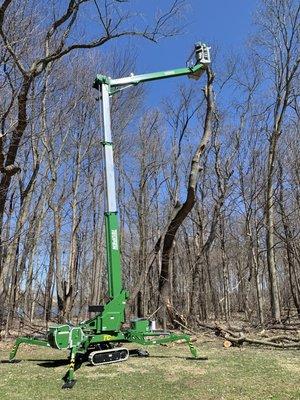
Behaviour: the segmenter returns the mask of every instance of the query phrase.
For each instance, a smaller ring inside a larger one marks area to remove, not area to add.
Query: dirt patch
[[[132,367],[132,366],[129,365],[124,362],[124,363],[121,364],[123,365],[118,365],[117,368],[118,372],[123,373],[133,373],[137,371],[137,369]]]
[[[129,357],[129,360],[125,362],[117,364],[116,364],[115,368],[116,367],[119,373],[148,373],[149,371],[149,367],[148,363],[147,363],[149,359],[145,360],[146,364],[142,363],[142,359],[130,359]],[[147,367],[144,366],[146,365]]]
[[[164,374],[166,381],[171,382],[177,381],[178,380],[182,378],[182,374],[189,375],[195,378],[199,376],[204,375],[207,371],[203,368],[199,368],[198,366],[192,365],[179,365],[173,364],[171,370],[169,370],[169,368],[164,370]]]
[[[295,361],[296,362],[289,361],[281,362],[280,364],[282,368],[290,372],[296,373],[300,374],[300,363]]]
[[[99,368],[95,367],[91,367],[90,371],[92,371],[87,374],[85,372],[85,376],[92,377],[93,379],[96,378],[105,378],[110,377],[108,378],[119,376],[122,374],[147,373],[149,372],[149,370],[145,368],[135,368],[128,363],[124,362],[124,363],[117,364],[113,367],[111,366],[109,370],[104,367],[106,366],[103,366]],[[85,369],[86,366],[81,367]]]
[[[0,350],[7,351],[8,351],[12,348],[13,344],[13,341],[0,341]]]
[[[110,377],[108,378],[118,377],[119,375],[119,373],[117,372],[102,372],[100,373],[96,371],[91,372],[85,373],[84,372],[84,376],[89,379],[98,379],[105,378],[103,379]]]

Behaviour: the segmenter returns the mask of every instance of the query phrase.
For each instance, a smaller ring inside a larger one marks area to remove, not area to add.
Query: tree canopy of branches
[[[300,133],[299,91],[300,73],[300,7],[297,1],[261,0],[255,17],[256,31],[244,56],[215,55],[212,66],[201,81],[182,84],[158,105],[145,112],[145,88],[137,86],[112,97],[112,106],[121,230],[123,280],[131,294],[128,313],[140,316],[162,315],[166,306],[168,322],[178,326],[203,324],[206,320],[226,320],[243,319],[254,325],[280,324],[300,318],[300,159],[299,155]],[[105,242],[103,232],[103,171],[97,103],[91,87],[96,73],[107,73],[112,76],[128,76],[136,60],[128,52],[115,54],[109,43],[131,36],[154,42],[176,35],[180,32],[178,20],[186,4],[180,0],[166,2],[165,9],[146,22],[123,1],[70,0],[66,1],[2,0],[0,6],[0,85],[1,89],[0,120],[0,326],[6,333],[20,321],[30,325],[88,318],[87,305],[104,299],[106,291]]]

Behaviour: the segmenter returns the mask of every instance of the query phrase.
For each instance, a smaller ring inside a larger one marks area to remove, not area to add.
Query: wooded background
[[[293,0],[261,0],[254,18],[255,33],[250,37],[244,54],[237,56],[212,48],[212,66],[198,83],[187,80],[155,106],[145,105],[146,85],[123,91],[112,99],[112,119],[121,228],[122,258],[124,286],[132,293],[128,314],[148,317],[167,306],[169,322],[178,321],[193,327],[198,321],[242,319],[256,326],[300,317],[300,127],[299,122],[300,4]],[[104,195],[103,188],[103,165],[97,92],[91,87],[96,74],[101,73],[114,77],[126,76],[133,70],[135,61],[128,48],[117,52],[105,44],[111,41],[116,43],[121,36],[136,36],[152,41],[179,34],[185,2],[178,0],[141,26],[138,11],[132,16],[126,9],[126,2],[114,0],[72,0],[66,1],[2,0],[0,7],[0,82],[1,92],[0,115],[0,327],[6,334],[21,321],[26,324],[71,320],[75,322],[88,317],[87,306],[106,300],[105,244],[103,230]],[[94,34],[83,28],[86,15],[92,15],[99,28]]]

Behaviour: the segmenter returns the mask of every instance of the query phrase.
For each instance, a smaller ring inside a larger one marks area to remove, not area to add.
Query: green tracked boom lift
[[[21,343],[55,348],[70,351],[70,360],[68,369],[64,378],[63,388],[72,388],[75,383],[74,369],[76,359],[86,360],[95,365],[118,362],[127,360],[131,352],[122,344],[132,342],[144,346],[162,344],[182,339],[186,342],[194,358],[197,358],[197,351],[190,341],[189,335],[156,330],[153,324],[147,319],[137,319],[130,321],[130,328],[124,327],[126,302],[130,295],[123,287],[122,282],[119,237],[119,226],[117,208],[113,158],[113,147],[111,131],[110,106],[110,97],[127,87],[145,82],[186,75],[198,80],[210,63],[210,55],[209,48],[204,44],[196,42],[192,56],[195,59],[184,68],[113,79],[103,75],[97,75],[94,86],[99,92],[99,98],[101,104],[103,127],[103,141],[105,166],[106,200],[105,222],[108,282],[108,293],[109,301],[103,305],[89,306],[89,312],[96,313],[94,317],[75,326],[68,324],[53,325],[49,329],[45,338],[25,337],[17,338],[9,357],[10,362],[14,362],[18,348]],[[148,352],[139,349],[132,353],[142,356],[147,356]]]

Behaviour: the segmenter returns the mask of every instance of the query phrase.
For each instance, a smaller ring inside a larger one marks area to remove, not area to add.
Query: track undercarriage
[[[129,350],[123,347],[119,347],[121,348],[115,348],[111,349],[94,351],[90,353],[88,359],[90,363],[91,364],[95,366],[119,362],[128,360],[129,354]]]

